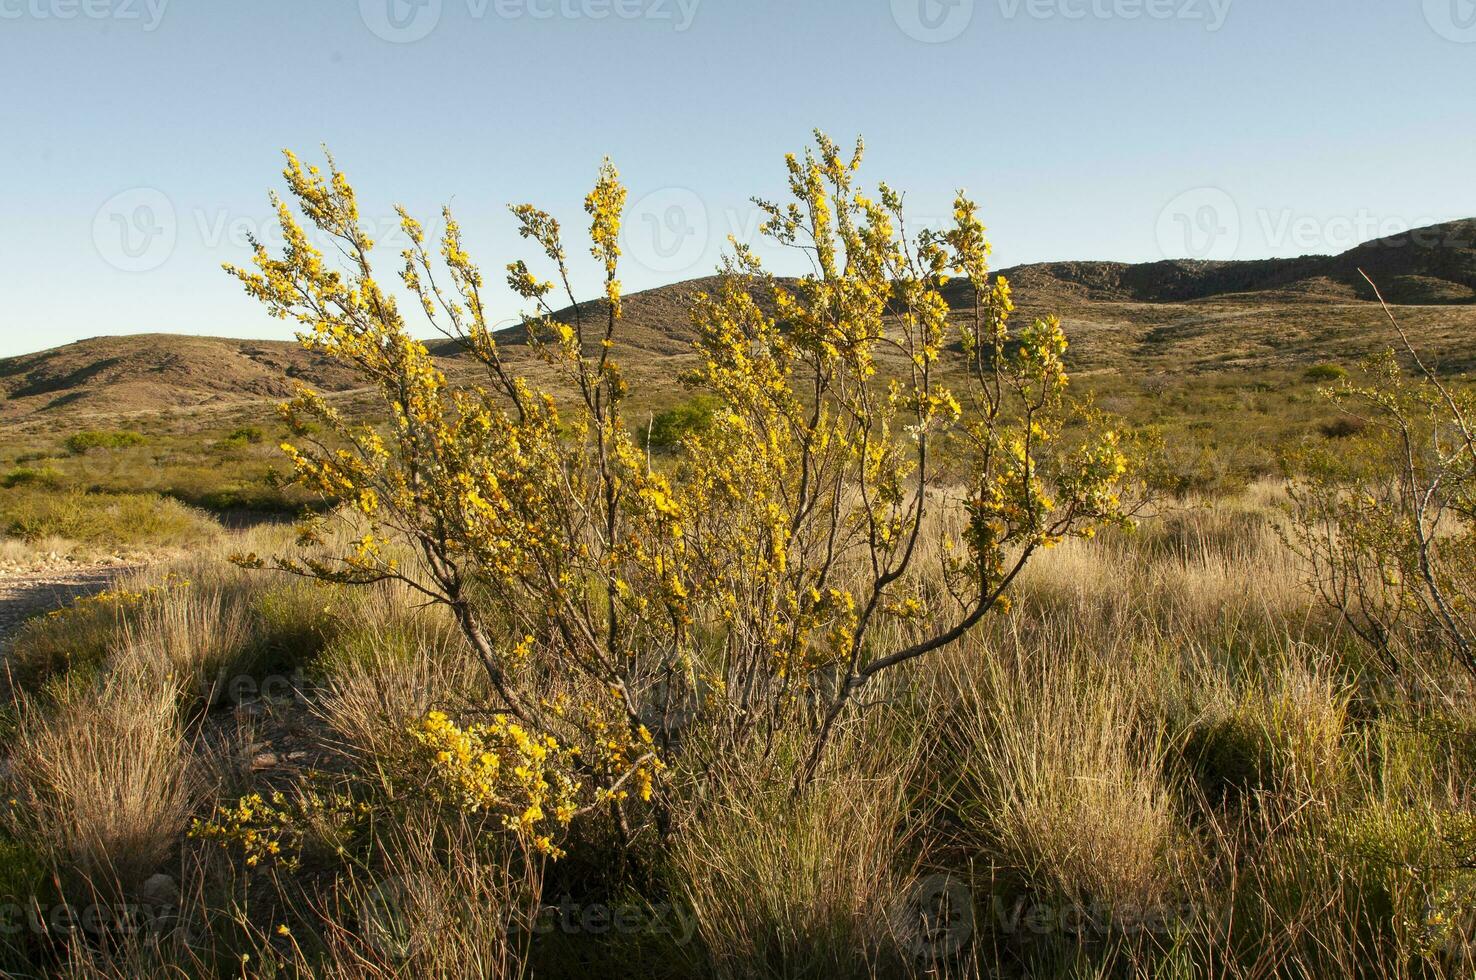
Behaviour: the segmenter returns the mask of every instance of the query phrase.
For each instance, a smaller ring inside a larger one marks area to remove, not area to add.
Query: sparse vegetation
[[[984,270],[982,231],[962,198],[955,228],[902,249],[886,193],[867,201],[851,185],[853,160],[826,141],[791,169],[798,211],[773,206],[769,231],[831,259],[808,281],[769,281],[744,254],[692,304],[703,367],[677,400],[643,401],[636,370],[625,388],[614,248],[621,188],[607,169],[588,204],[607,291],[598,321],[549,315],[543,280],[519,263],[509,271],[541,313],[529,323],[542,368],[530,381],[485,329],[475,270],[449,222],[442,270],[414,235],[409,273],[484,369],[479,390],[410,339],[364,266],[330,277],[289,225],[287,253],[243,274],[253,292],[291,313],[287,296],[315,296],[307,345],[368,371],[381,405],[304,397],[287,410],[297,474],[324,500],[300,529],[265,523],[229,531],[177,498],[263,484],[282,428],[234,416],[44,461],[8,443],[7,462],[45,477],[0,478],[5,530],[15,548],[176,549],[62,611],[32,619],[7,642],[5,807],[0,808],[0,894],[24,927],[0,933],[0,973],[62,976],[483,977],[1317,977],[1466,978],[1476,955],[1476,672],[1471,669],[1470,389],[1418,361],[1414,345],[1344,376],[1282,364],[1274,381],[1209,376],[1144,389],[1090,374],[1091,411],[1065,398],[1064,336],[1052,322],[1013,327],[1009,288]],[[287,176],[310,216],[351,244],[359,240],[348,182],[292,163]],[[519,220],[559,275],[565,254],[547,214],[520,207]],[[1140,477],[1161,490],[1129,521],[1120,495]],[[283,507],[300,508],[311,495],[272,484]],[[1140,438],[1102,408],[1143,422]],[[1327,432],[1334,406],[1354,425]]]
[[[177,548],[206,541],[220,530],[218,525],[198,510],[157,494],[59,492],[24,484],[24,490],[0,496],[0,515],[6,534],[29,542],[56,537],[96,549],[139,548]]]

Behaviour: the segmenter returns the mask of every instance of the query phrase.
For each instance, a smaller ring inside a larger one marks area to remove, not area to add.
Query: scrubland
[[[1305,568],[1280,537],[1285,496],[1267,481],[1236,497],[1167,503],[1132,532],[1061,544],[1028,566],[1012,605],[944,654],[891,675],[845,723],[831,762],[797,801],[786,778],[785,748],[721,760],[690,750],[711,772],[677,828],[610,846],[622,831],[599,813],[574,822],[558,861],[498,847],[467,815],[418,793],[415,728],[432,709],[458,713],[485,698],[486,680],[442,608],[419,606],[403,587],[347,588],[232,567],[226,553],[286,546],[284,528],[243,531],[187,559],[143,570],[108,593],[27,625],[10,651],[9,794],[5,839],[6,970],[16,975],[487,976],[596,970],[657,976],[1467,976],[1471,966],[1473,712],[1468,683],[1458,676],[1373,682],[1362,651],[1308,589]],[[669,779],[684,784],[680,755]]]
[[[1476,403],[1468,386],[1430,370],[1410,343],[1362,366],[1279,364],[1290,391],[1237,391],[1186,380],[1135,390],[1124,373],[1071,379],[1063,323],[1049,315],[1018,328],[1009,283],[990,274],[983,225],[961,191],[948,229],[907,236],[898,192],[858,190],[860,157],[817,133],[815,149],[788,157],[790,204],[763,203],[763,233],[812,257],[813,275],[781,281],[741,246],[687,309],[694,334],[676,407],[630,397],[653,376],[623,369],[620,224],[627,192],[607,160],[584,204],[604,299],[577,303],[558,221],[530,204],[511,211],[546,268],[506,264],[508,284],[530,307],[523,353],[494,337],[477,268],[448,209],[438,244],[404,211],[403,292],[460,353],[455,370],[416,337],[375,272],[350,181],[288,155],[284,179],[301,212],[343,262],[336,267],[283,205],[283,252],[230,271],[272,314],[298,322],[304,349],[363,380],[353,405],[302,389],[274,425],[211,433],[98,427],[41,452],[15,452],[0,498],[9,548],[137,549],[155,559],[102,592],[24,624],[4,651],[5,804],[0,820],[0,971],[78,977],[908,977],[1461,978],[1476,970]],[[307,511],[295,529],[262,520],[266,510]],[[274,477],[276,442],[293,477]]]

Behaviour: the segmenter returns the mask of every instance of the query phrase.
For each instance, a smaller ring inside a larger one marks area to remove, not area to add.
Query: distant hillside
[[[1165,261],[1152,263],[1054,262],[1005,269],[1024,315],[1060,312],[1071,336],[1073,369],[1090,371],[1205,371],[1353,357],[1389,341],[1359,270],[1367,269],[1391,303],[1405,304],[1412,335],[1449,369],[1469,369],[1476,356],[1476,218],[1366,243],[1342,255],[1234,262]],[[297,378],[329,393],[346,391],[362,384],[351,372],[293,343],[150,334],[92,339],[37,353],[0,360],[0,420],[64,419],[79,425],[91,416],[212,407],[283,398]],[[714,288],[710,276],[626,296],[619,340],[629,371],[671,384],[694,335],[687,314],[692,294]],[[517,326],[497,335],[512,358],[525,359],[525,331]],[[594,338],[602,327],[604,300],[579,305]],[[441,340],[431,346],[448,370],[456,370],[456,345]],[[951,283],[949,300],[962,312],[968,308],[968,283]],[[557,315],[572,323],[573,309]]]
[[[168,408],[188,408],[251,399],[288,396],[299,379],[325,391],[338,391],[360,384],[352,372],[291,342],[246,340],[161,334],[92,338],[47,351],[0,360],[0,418],[14,418],[38,413],[79,415],[124,414]]]
[[[1367,299],[1373,298],[1358,269],[1367,271],[1391,302],[1416,305],[1476,302],[1476,219],[1467,219],[1366,243],[1338,256],[1304,256],[1300,258],[1217,262],[1174,260],[1140,264],[1105,262],[1056,262],[1021,266],[1002,271],[1018,288],[1040,294],[1063,292],[1094,300],[1154,302],[1189,302],[1234,294],[1267,292]]]

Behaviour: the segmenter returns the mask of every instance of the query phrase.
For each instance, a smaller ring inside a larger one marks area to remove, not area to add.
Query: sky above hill
[[[273,241],[268,188],[279,188],[282,147],[316,160],[326,143],[359,190],[362,214],[380,233],[385,278],[400,264],[392,206],[402,202],[431,226],[449,201],[489,279],[500,283],[506,262],[532,253],[516,236],[506,204],[530,200],[564,218],[582,289],[595,281],[582,241],[582,199],[604,154],[613,158],[630,188],[623,276],[630,291],[710,273],[729,235],[753,240],[759,218],[748,198],[784,193],[783,153],[803,148],[817,126],[844,143],[866,136],[866,177],[904,190],[916,223],[939,222],[959,186],[979,201],[1001,266],[1053,259],[1252,258],[1341,251],[1365,239],[1476,213],[1476,0],[631,0],[0,0],[0,185],[5,207],[0,227],[0,357],[98,335],[151,331],[290,338],[291,326],[268,318],[219,267],[247,259],[246,233]],[[767,249],[777,271],[795,271],[793,257]],[[513,318],[518,304],[498,289],[499,310]]]

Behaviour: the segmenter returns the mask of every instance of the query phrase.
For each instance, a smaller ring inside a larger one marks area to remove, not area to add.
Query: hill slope
[[[1281,292],[1290,296],[1372,299],[1372,294],[1358,270],[1366,270],[1390,301],[1409,304],[1469,303],[1476,300],[1476,219],[1466,219],[1368,242],[1338,256],[1305,256],[1293,259],[1212,262],[1176,260],[1139,264],[1107,262],[1056,262],[1022,266],[1003,271],[1018,287],[1040,294],[1059,292],[1087,299],[1150,302],[1190,302],[1241,293]]]
[[[1282,365],[1358,355],[1388,342],[1384,323],[1358,270],[1366,269],[1393,303],[1409,304],[1403,315],[1416,341],[1450,370],[1476,364],[1476,218],[1366,243],[1341,255],[1235,262],[1053,262],[1006,268],[1024,316],[1060,313],[1073,340],[1071,359],[1076,371],[1197,371]],[[232,405],[285,397],[297,378],[327,392],[347,391],[360,383],[350,372],[292,343],[152,334],[96,338],[33,354],[0,360],[0,420],[84,422],[88,417]],[[685,312],[692,294],[713,287],[710,276],[628,295],[619,339],[629,370],[670,382],[690,348],[692,331]],[[498,335],[512,359],[527,359],[523,329],[513,328]],[[961,280],[950,287],[950,302],[966,312],[970,290]],[[597,324],[604,314],[603,300],[581,304],[580,314]],[[455,371],[455,345],[442,342],[432,348]]]
[[[293,343],[159,334],[91,338],[47,351],[0,360],[0,417],[16,417],[39,413],[79,415],[127,413],[191,407],[262,398],[280,398],[290,394],[299,379],[325,391],[339,391],[358,384],[352,372]]]

